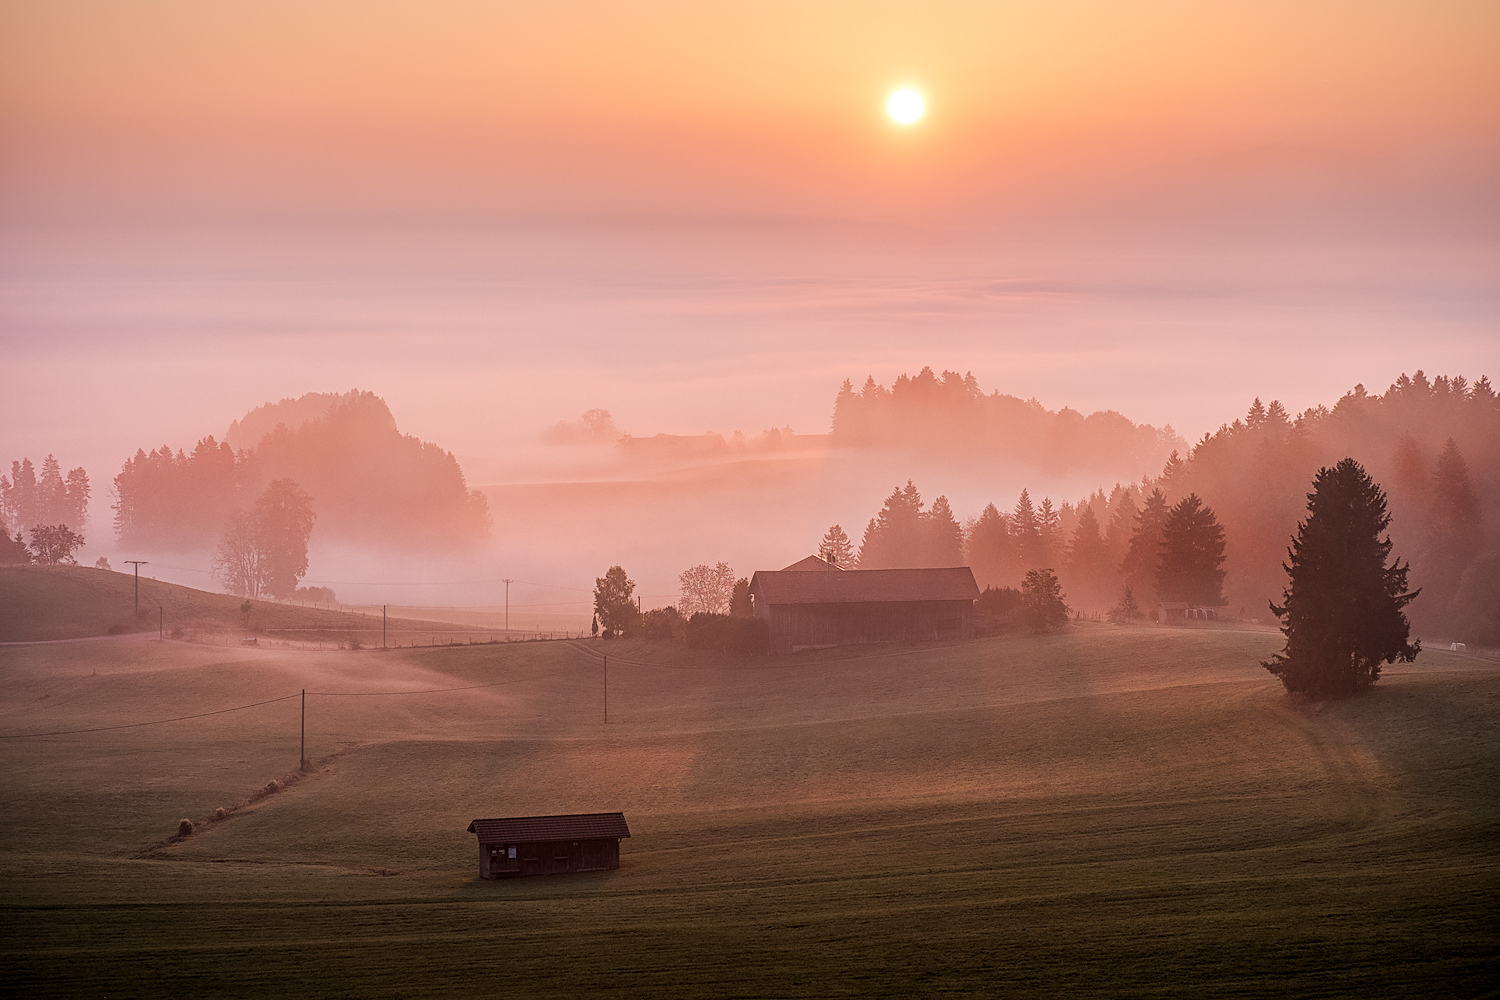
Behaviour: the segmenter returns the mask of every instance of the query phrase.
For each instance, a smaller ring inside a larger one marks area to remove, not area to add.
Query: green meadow
[[[1387,674],[1369,695],[1338,704],[1293,702],[1257,663],[1279,646],[1276,632],[1079,625],[1061,636],[1000,638],[948,645],[866,647],[743,660],[627,640],[326,652],[112,641],[0,647],[0,735],[97,731],[0,740],[0,980],[13,995],[442,997],[451,996],[756,997],[973,996],[1500,996],[1500,664],[1433,650]],[[464,828],[475,817],[623,810],[632,830],[618,871],[495,882],[477,879],[478,846]],[[255,802],[253,792],[297,770],[304,688],[308,774]],[[249,709],[139,728],[111,728],[295,696]],[[198,830],[174,841],[182,817]]]

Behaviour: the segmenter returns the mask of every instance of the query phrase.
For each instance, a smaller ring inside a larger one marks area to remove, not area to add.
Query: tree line
[[[470,541],[487,533],[490,521],[487,503],[480,491],[468,489],[454,456],[437,446],[400,433],[385,402],[372,393],[355,391],[341,396],[310,395],[324,410],[309,420],[304,400],[287,400],[248,413],[245,426],[260,428],[283,413],[305,418],[294,426],[278,421],[250,447],[234,448],[209,436],[200,440],[190,453],[164,446],[152,451],[138,450],[115,478],[115,529],[120,545],[159,550],[192,550],[214,545],[230,518],[251,508],[271,482],[290,480],[319,501],[320,530],[331,536],[386,547],[444,548]],[[246,431],[237,421],[234,430],[242,436]]]
[[[83,529],[87,520],[91,489],[86,471],[80,466],[63,475],[61,463],[50,453],[43,461],[40,473],[28,457],[12,462],[10,476],[0,475],[0,564],[38,563],[51,564],[75,562],[74,554],[84,543]]]
[[[728,563],[720,562],[713,566],[702,564],[685,570],[679,577],[682,594],[677,604],[643,611],[634,596],[635,583],[621,566],[613,566],[595,582],[592,634],[607,639],[634,637],[678,642],[695,649],[762,654],[770,648],[768,624],[754,615],[748,578],[736,578]]]
[[[926,455],[948,455],[957,461],[971,462],[977,454],[990,461],[1019,462],[1057,473],[1079,468],[1132,477],[1159,466],[1170,452],[1186,445],[1170,426],[1159,428],[1135,423],[1113,410],[1085,415],[1071,408],[1049,411],[1038,402],[996,392],[984,393],[972,373],[945,371],[939,376],[926,366],[915,376],[900,375],[888,388],[869,377],[858,391],[849,379],[843,383],[835,399],[829,444],[840,447],[920,449]]]
[[[992,504],[962,523],[962,555],[982,586],[1017,588],[1028,569],[1054,567],[1072,603],[1083,610],[1113,607],[1127,586],[1139,607],[1160,601],[1224,600],[1236,615],[1259,617],[1284,584],[1283,564],[1316,472],[1350,456],[1387,488],[1393,544],[1409,556],[1412,578],[1421,589],[1408,611],[1418,630],[1484,643],[1500,643],[1500,400],[1487,377],[1428,376],[1420,372],[1401,376],[1381,395],[1357,386],[1331,407],[1315,406],[1294,417],[1281,402],[1253,400],[1243,415],[1165,459],[1159,473],[1069,502],[1037,501],[1025,490],[1011,508]],[[956,518],[945,500],[924,511],[910,485],[889,497],[857,550],[849,539],[824,538],[842,565],[952,565]],[[1218,595],[1205,583],[1196,593],[1158,575],[1153,539],[1183,502],[1194,496],[1222,531],[1225,576]],[[936,384],[953,397],[968,380],[948,371]],[[924,378],[921,393],[933,394],[933,381]],[[959,435],[957,442],[971,447],[976,440]]]
[[[1045,570],[1054,574],[1080,611],[1121,607],[1127,616],[1161,602],[1178,602],[1197,607],[1222,607],[1226,536],[1214,512],[1194,493],[1169,506],[1163,490],[1153,487],[1137,507],[1137,487],[1117,487],[1108,499],[1100,492],[1074,505],[1054,506],[1049,497],[1036,504],[1024,488],[1012,510],[1003,513],[992,503],[963,526],[956,521],[946,497],[939,496],[927,509],[914,482],[895,489],[866,528],[857,554],[840,525],[833,525],[821,541],[818,554],[844,568],[873,569],[969,565],[982,588],[1018,588],[1032,571]],[[1104,527],[1096,510],[1105,511]]]

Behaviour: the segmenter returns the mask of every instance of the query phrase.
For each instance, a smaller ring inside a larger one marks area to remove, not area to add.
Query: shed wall
[[[619,869],[619,839],[494,844],[480,843],[480,876],[487,879],[614,869]],[[509,858],[510,847],[516,847],[516,859]]]

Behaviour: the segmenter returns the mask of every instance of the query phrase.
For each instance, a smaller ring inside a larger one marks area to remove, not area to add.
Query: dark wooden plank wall
[[[525,843],[517,844],[517,859],[508,858],[508,844],[480,844],[480,876],[486,878],[555,874],[570,872],[615,869],[619,868],[619,841],[614,839]]]
[[[971,601],[927,601],[915,602],[771,605],[769,612],[772,651],[779,653],[791,652],[794,648],[894,641],[918,641],[971,637],[973,633],[973,606]]]

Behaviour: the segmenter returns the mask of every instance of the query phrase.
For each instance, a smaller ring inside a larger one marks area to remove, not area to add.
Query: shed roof
[[[518,843],[573,840],[627,838],[631,836],[623,814],[619,812],[605,813],[483,819],[473,819],[467,831],[476,834],[481,843],[513,842]]]
[[[863,570],[847,570],[835,573],[815,571],[759,571],[752,577],[751,588],[767,605],[806,604],[869,603],[975,600],[980,596],[970,567],[942,568]]]
[[[781,572],[801,572],[808,571],[819,572],[842,571],[842,567],[827,561],[817,555],[811,555],[784,568]]]

